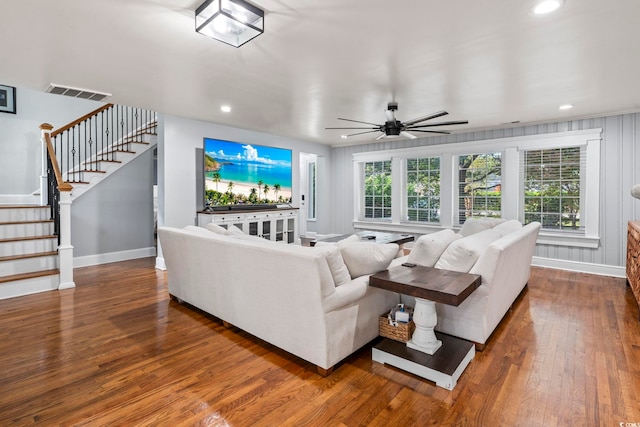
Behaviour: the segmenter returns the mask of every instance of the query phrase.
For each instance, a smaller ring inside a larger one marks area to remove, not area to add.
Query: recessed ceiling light
[[[573,108],[574,106],[571,104],[562,104],[564,105],[560,105],[559,108],[561,110],[568,110]]]
[[[224,105],[220,107],[220,109],[222,112],[229,113],[231,111],[231,107],[227,105]]]
[[[544,14],[550,13],[558,9],[563,4],[563,0],[542,0],[535,6],[533,10],[535,14],[539,15]]]
[[[344,134],[340,136],[342,139],[347,139],[348,137],[348,135],[344,135]]]

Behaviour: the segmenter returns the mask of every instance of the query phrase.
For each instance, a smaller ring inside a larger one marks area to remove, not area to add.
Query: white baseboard
[[[538,257],[534,256],[532,260],[532,265],[541,267],[579,272],[591,274],[615,277],[624,278],[626,277],[626,268],[623,266],[614,266],[599,264],[588,263],[573,261]]]
[[[32,204],[40,205],[40,198],[38,195],[24,194],[0,194],[0,204],[23,205],[34,205]]]
[[[90,266],[122,261],[155,256],[156,254],[156,247],[147,247],[138,249],[116,252],[84,256],[78,257],[74,257],[73,264],[74,268]]]
[[[156,263],[155,268],[161,270],[166,271],[166,265],[165,261],[163,257],[156,257]]]

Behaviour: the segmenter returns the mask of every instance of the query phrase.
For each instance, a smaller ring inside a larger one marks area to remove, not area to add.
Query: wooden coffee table
[[[481,284],[481,276],[435,268],[418,266],[412,267],[398,266],[371,276],[369,283],[372,286],[415,297],[416,301],[413,317],[416,329],[411,339],[405,344],[388,339],[382,341],[373,347],[373,360],[392,365],[433,381],[439,386],[451,390],[455,387],[458,379],[475,354],[475,345],[471,342],[444,334],[433,332],[437,322],[435,302],[458,306]]]

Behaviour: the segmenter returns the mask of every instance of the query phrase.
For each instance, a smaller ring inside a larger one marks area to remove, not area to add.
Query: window
[[[561,230],[577,230],[581,228],[580,218],[581,208],[581,147],[567,147],[563,148],[525,151],[523,163],[524,171],[524,223],[539,221],[544,229]]]
[[[373,219],[387,219],[391,218],[391,187],[392,183],[391,174],[391,161],[388,160],[384,161],[364,162],[364,218]]]
[[[410,221],[427,222],[439,222],[440,216],[440,157],[430,157],[428,158],[412,158],[406,160],[406,201],[407,211],[406,220]]]
[[[501,217],[502,161],[502,152],[479,154],[467,154],[458,156],[458,218],[459,224],[463,224],[467,218],[476,217]]]
[[[353,152],[354,204],[353,227],[360,229],[415,233],[435,232],[444,228],[457,228],[469,218],[480,217],[499,217],[507,219],[517,219],[524,223],[539,222],[544,226],[538,237],[538,244],[588,248],[598,248],[600,236],[600,174],[601,128],[561,132],[418,146],[367,152]]]

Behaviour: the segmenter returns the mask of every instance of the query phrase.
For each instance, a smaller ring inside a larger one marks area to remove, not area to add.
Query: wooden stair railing
[[[84,173],[106,173],[99,168],[102,162],[120,163],[115,157],[118,152],[131,153],[131,144],[140,142],[140,134],[155,134],[157,127],[157,116],[154,111],[111,104],[107,104],[54,131],[52,125],[45,123],[40,126],[42,133],[42,149],[41,204],[50,206],[52,219],[59,244],[58,249],[60,280],[59,289],[75,287],[73,280],[73,247],[71,243],[71,199],[72,183],[84,183]]]

